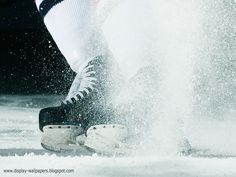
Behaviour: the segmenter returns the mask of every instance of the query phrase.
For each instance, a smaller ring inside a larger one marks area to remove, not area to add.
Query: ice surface
[[[60,176],[94,177],[101,176],[106,177],[104,176],[125,177],[141,177],[145,176],[150,177],[158,176],[163,177],[206,177],[210,177],[235,176],[236,172],[235,166],[236,160],[235,158],[224,159],[210,158],[178,158],[174,157],[172,158],[150,157],[138,157],[118,158],[92,157],[63,157],[51,156],[47,155],[41,156],[28,155],[21,157],[17,156],[13,157],[1,157],[1,168],[6,169],[34,169],[32,168],[41,169],[73,169],[76,171],[74,173],[66,174],[61,174]],[[1,176],[13,176],[13,175],[17,176],[17,174],[3,174],[0,172]],[[39,176],[56,176],[56,174],[46,174],[44,173]],[[32,176],[34,175],[29,173],[26,175],[21,176]]]
[[[49,105],[51,102],[51,105],[56,104],[60,97],[58,96],[41,96],[43,95],[35,96],[18,96],[2,95],[0,98],[0,135],[1,141],[0,139],[1,154],[7,153],[7,149],[12,149],[8,152],[14,151],[17,149],[21,151],[20,149],[32,149],[41,149],[39,144],[40,136],[38,128],[38,117],[39,107],[43,107]]]
[[[190,142],[195,150],[192,155],[185,157],[174,157],[150,155],[145,155],[140,152],[136,152],[136,155],[127,157],[102,157],[97,155],[91,156],[66,155],[66,156],[53,154],[43,150],[40,146],[40,132],[38,129],[38,115],[39,109],[37,105],[46,106],[57,102],[58,97],[48,96],[6,96],[0,96],[0,111],[0,176],[18,176],[18,173],[3,173],[3,169],[27,169],[74,169],[75,171],[69,174],[61,174],[61,176],[81,176],[85,177],[94,176],[128,176],[161,176],[165,177],[176,176],[215,176],[236,176],[236,170],[235,166],[236,162],[236,122],[233,120],[223,121],[209,120],[205,119],[201,120],[193,120],[190,125],[187,131]],[[28,172],[25,176],[34,176],[34,174]],[[56,176],[52,172],[49,176]],[[40,175],[45,176],[45,174]]]

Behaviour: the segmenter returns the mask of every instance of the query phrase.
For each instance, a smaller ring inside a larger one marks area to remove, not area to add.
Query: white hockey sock
[[[107,53],[107,49],[105,41],[102,36],[101,30],[97,26],[95,15],[95,4],[94,0],[36,0],[36,4],[44,20],[46,26],[56,43],[59,49],[65,57],[72,69],[77,73],[80,69],[81,65],[84,65],[84,63],[88,62],[95,57],[99,55]]]

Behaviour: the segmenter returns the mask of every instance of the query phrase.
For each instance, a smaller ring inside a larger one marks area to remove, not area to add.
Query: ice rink
[[[233,118],[226,121],[198,121],[190,123],[189,129],[187,130],[188,138],[194,150],[191,155],[184,157],[172,157],[156,155],[150,152],[149,155],[138,154],[134,156],[124,157],[104,157],[96,155],[90,156],[80,156],[75,154],[67,155],[49,153],[41,148],[40,143],[40,132],[38,129],[38,113],[40,108],[57,102],[60,97],[50,96],[14,96],[2,95],[0,98],[0,139],[0,175],[4,177],[7,176],[22,176],[23,170],[28,170],[24,176],[56,176],[56,170],[67,170],[67,173],[61,172],[61,176],[79,176],[83,177],[96,176],[114,176],[118,177],[143,176],[181,177],[220,176],[236,176],[236,123],[233,119],[236,114],[233,110],[230,114]],[[11,170],[14,172],[4,172],[4,170]],[[55,171],[49,172],[50,169]],[[71,168],[74,171],[70,172]]]
[[[161,81],[157,92],[159,96],[158,103],[154,110],[160,121],[152,122],[154,135],[161,140],[171,149],[168,143],[169,137],[178,137],[177,130],[182,122],[186,123],[185,135],[192,147],[191,153],[186,156],[174,156],[158,154],[156,149],[148,149],[128,157],[106,157],[97,155],[89,156],[83,156],[76,154],[63,155],[50,153],[42,149],[40,142],[41,133],[38,128],[38,115],[40,108],[59,103],[60,96],[39,95],[29,96],[18,96],[0,95],[0,176],[57,176],[61,169],[61,176],[88,177],[109,177],[200,177],[236,177],[236,135],[235,74],[235,45],[235,8],[235,1],[225,1],[217,0],[213,1],[195,0],[191,1],[167,0],[157,0],[141,1],[131,0],[116,7],[102,25],[102,29],[114,58],[118,60],[125,76],[134,74],[138,65],[153,62],[159,66],[160,75],[154,77]],[[145,91],[143,96],[139,94],[137,98],[142,98],[148,95]],[[129,97],[129,94],[125,94],[124,98]],[[192,110],[198,113],[192,115]],[[102,17],[107,15],[100,13]],[[139,89],[135,88],[132,93]],[[199,112],[200,117],[196,116]],[[156,123],[159,128],[155,127]]]

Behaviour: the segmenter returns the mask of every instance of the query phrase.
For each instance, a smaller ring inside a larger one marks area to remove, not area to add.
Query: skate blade
[[[77,137],[83,134],[83,129],[82,128],[78,126],[66,125],[48,125],[43,128],[43,132],[41,140],[41,143],[48,145],[61,145],[76,144],[76,137]]]
[[[126,127],[122,125],[116,124],[100,124],[102,125],[97,125],[90,127],[87,131],[87,137],[85,141],[84,145],[91,150],[96,152],[97,153],[110,156],[125,156],[130,154],[131,152],[131,147],[126,143],[124,143],[128,135],[128,131]]]
[[[70,154],[77,155],[83,155],[90,156],[94,154],[93,150],[86,147],[87,146],[73,145],[59,145],[55,146],[49,145],[42,143],[41,142],[41,146],[45,149],[51,152],[62,154],[68,154],[72,155]]]
[[[51,125],[44,127],[44,131],[42,136],[41,143],[42,147],[47,150],[56,153],[61,153],[65,154],[69,153],[83,155],[89,155],[96,154],[104,156],[121,156],[128,155],[130,149],[127,144],[123,143],[122,144],[122,140],[126,138],[127,134],[127,130],[125,126],[114,124],[109,125],[99,125],[90,127],[86,134],[87,134],[87,138],[84,134],[80,134],[83,132],[75,126],[64,125],[62,126],[55,125]]]
[[[59,153],[76,153],[78,152],[82,154],[90,154],[90,153],[86,148],[82,146],[84,139],[83,129],[79,126],[67,125],[48,125],[43,128],[43,132],[41,140],[41,146],[45,149],[52,152]],[[83,137],[79,139],[81,141],[77,143],[76,138],[79,138],[77,137]]]

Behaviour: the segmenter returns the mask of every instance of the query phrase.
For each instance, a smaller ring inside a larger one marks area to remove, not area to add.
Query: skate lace
[[[88,65],[78,73],[73,82],[71,88],[65,101],[62,101],[62,105],[72,104],[76,104],[77,102],[78,101],[82,99],[91,93],[91,91],[95,90],[96,88],[95,89],[97,79],[94,77],[96,73],[96,72],[94,69],[94,65],[90,64],[92,65]]]

